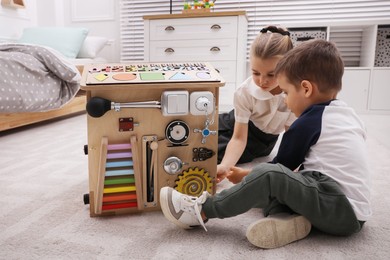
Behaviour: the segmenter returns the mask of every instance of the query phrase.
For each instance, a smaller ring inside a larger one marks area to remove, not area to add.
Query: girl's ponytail
[[[277,27],[272,25],[262,29],[251,45],[251,50],[250,55],[260,58],[265,59],[277,56],[284,56],[287,52],[293,48],[293,45],[290,37],[290,33],[285,28]]]

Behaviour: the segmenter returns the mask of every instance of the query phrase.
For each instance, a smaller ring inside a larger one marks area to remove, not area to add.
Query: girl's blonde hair
[[[264,59],[271,58],[277,56],[282,56],[286,53],[293,48],[293,44],[290,37],[289,38],[290,33],[286,29],[274,26],[269,26],[262,29],[259,34],[251,44],[250,56],[259,58]]]

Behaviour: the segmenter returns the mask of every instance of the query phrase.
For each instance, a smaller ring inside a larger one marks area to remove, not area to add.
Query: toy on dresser
[[[214,8],[216,0],[213,1],[209,0],[205,0],[201,1],[197,0],[192,0],[194,1],[185,1],[183,7],[183,13],[189,13],[208,12]]]
[[[136,212],[160,209],[158,197],[160,189],[165,186],[175,187],[179,191],[196,197],[204,191],[215,193],[216,158],[218,121],[217,123],[219,90],[225,83],[216,70],[208,63],[187,63],[161,64],[142,63],[140,64],[93,64],[84,70],[81,88],[87,91],[88,133],[88,144],[85,148],[89,164],[89,193],[85,195],[85,202],[90,204],[90,216]]]

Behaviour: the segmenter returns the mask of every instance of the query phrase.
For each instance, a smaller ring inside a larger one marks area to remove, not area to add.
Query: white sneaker
[[[289,215],[281,214],[261,219],[253,223],[248,227],[246,235],[249,242],[258,247],[263,248],[275,248],[283,246],[290,243],[304,238],[310,233],[311,227],[311,223],[304,217],[300,215]]]
[[[168,220],[182,228],[186,229],[190,229],[197,226],[201,226],[207,231],[203,220],[201,214],[202,205],[206,200],[209,194],[206,190],[200,197],[195,197],[183,194],[170,187],[163,187],[160,191],[160,203],[162,211],[164,215]]]

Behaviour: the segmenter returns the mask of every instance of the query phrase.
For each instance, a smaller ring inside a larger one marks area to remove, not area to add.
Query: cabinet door
[[[354,69],[348,70],[347,68],[344,72],[342,83],[342,89],[339,94],[337,98],[342,100],[358,112],[366,112],[367,110],[368,97],[368,93],[370,78],[370,69]]]
[[[390,92],[390,69],[386,68],[388,69],[374,69],[373,71],[372,82],[372,91],[370,99],[370,109],[377,110],[390,110],[390,104],[389,100]]]

